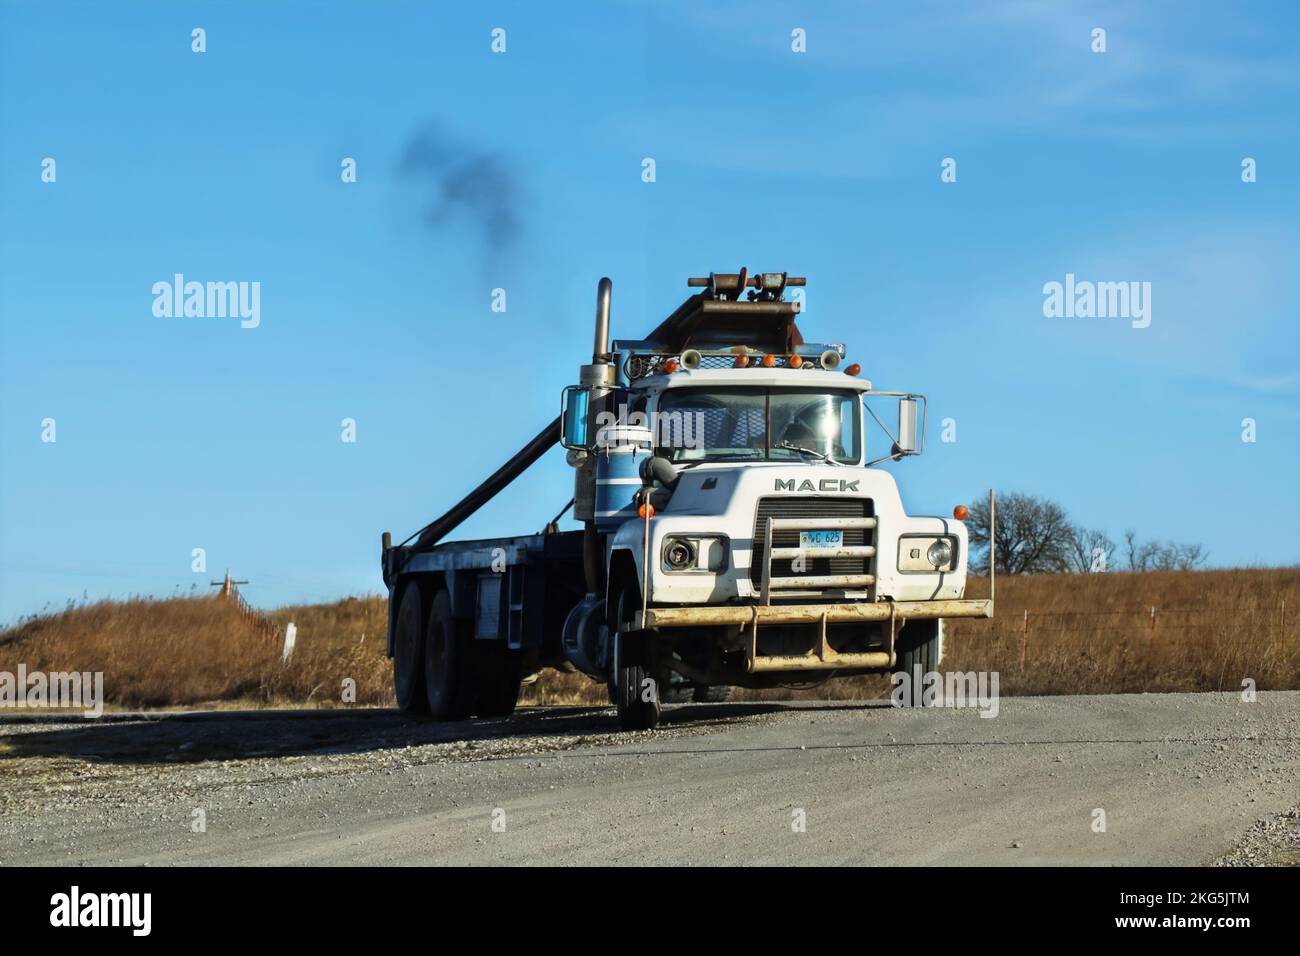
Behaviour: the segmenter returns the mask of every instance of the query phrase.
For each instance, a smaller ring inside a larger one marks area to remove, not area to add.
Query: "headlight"
[[[948,539],[940,538],[930,545],[927,551],[927,559],[937,569],[947,569],[952,561],[954,550]]]
[[[725,570],[727,566],[728,540],[725,536],[691,534],[687,535],[670,535],[665,538],[661,552],[662,571],[672,573],[715,573]]]
[[[903,573],[920,574],[933,574],[937,572],[950,572],[955,570],[957,565],[957,538],[950,535],[909,534],[901,536],[899,540],[898,559],[898,570]]]
[[[690,540],[678,538],[667,543],[664,552],[664,559],[666,564],[670,569],[680,571],[695,568],[697,561],[697,553],[694,545]]]

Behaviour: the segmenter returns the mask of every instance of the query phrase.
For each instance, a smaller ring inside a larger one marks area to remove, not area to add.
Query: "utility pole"
[[[210,582],[210,586],[217,586],[222,588],[218,596],[228,598],[237,591],[236,585],[245,585],[251,583],[247,580],[233,580],[228,568],[223,581],[214,581]]]

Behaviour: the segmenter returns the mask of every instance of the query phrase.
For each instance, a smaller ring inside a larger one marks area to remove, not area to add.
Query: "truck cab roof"
[[[632,389],[656,392],[666,389],[682,388],[791,387],[822,391],[834,389],[845,389],[868,393],[872,388],[871,382],[842,372],[816,369],[771,368],[761,367],[752,368],[708,369],[683,369],[667,374],[654,374],[638,380],[631,384]]]

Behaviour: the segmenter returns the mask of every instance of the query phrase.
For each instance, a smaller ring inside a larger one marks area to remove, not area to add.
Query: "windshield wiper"
[[[758,461],[763,459],[756,454],[736,454],[718,455],[683,463],[673,462],[681,471],[701,465],[729,461]]]
[[[783,440],[780,444],[781,448],[815,456],[827,464],[839,466],[841,463],[831,458],[829,454],[815,450],[796,445],[788,441]]]

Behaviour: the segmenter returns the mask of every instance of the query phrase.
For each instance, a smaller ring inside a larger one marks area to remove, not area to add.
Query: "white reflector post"
[[[287,663],[293,652],[296,638],[296,625],[291,622],[286,626],[282,656],[282,663]]]

